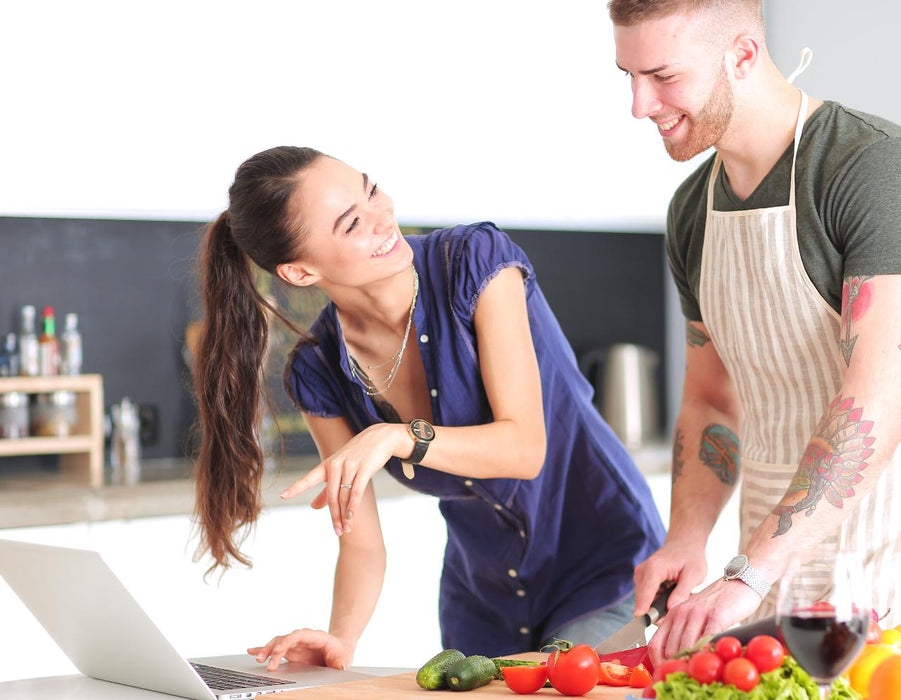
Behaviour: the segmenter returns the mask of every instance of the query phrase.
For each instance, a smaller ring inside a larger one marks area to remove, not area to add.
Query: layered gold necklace
[[[419,289],[419,278],[415,267],[411,267],[413,274],[413,293],[406,326],[400,347],[396,353],[383,362],[366,366],[368,371],[379,370],[390,364],[390,368],[385,374],[375,377],[370,376],[367,371],[363,371],[356,359],[351,355],[345,339],[345,347],[349,360],[349,366],[352,376],[362,384],[364,391],[368,396],[375,396],[386,392],[392,385],[399,371],[407,345],[410,332]]]

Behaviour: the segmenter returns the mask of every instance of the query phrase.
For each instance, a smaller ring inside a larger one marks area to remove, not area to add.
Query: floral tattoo
[[[711,424],[702,432],[699,458],[714,473],[721,482],[727,485],[734,485],[737,480],[740,462],[739,451],[739,439],[727,426],[716,424]]]
[[[876,438],[869,435],[873,427],[873,421],[862,421],[863,408],[854,407],[854,397],[843,398],[839,395],[830,405],[807,446],[799,467],[784,496],[773,512],[780,519],[773,537],[785,534],[791,528],[793,515],[804,511],[806,516],[811,516],[823,498],[835,507],[841,509],[844,505],[844,499],[852,497],[855,493],[854,486],[863,479],[862,471],[868,466],[866,461],[873,453],[872,446]]]
[[[864,316],[872,301],[872,286],[868,282],[872,276],[849,276],[845,278],[842,293],[842,330],[839,342],[842,355],[847,367],[850,366],[851,357],[858,335],[852,335],[852,324]]]

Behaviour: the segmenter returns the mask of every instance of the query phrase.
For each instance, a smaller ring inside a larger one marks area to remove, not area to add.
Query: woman
[[[260,405],[246,398],[259,395],[269,306],[255,290],[249,261],[296,287],[318,286],[331,301],[292,353],[286,371],[286,388],[304,416],[323,461],[283,493],[285,499],[322,484],[312,507],[327,508],[340,541],[330,631],[297,630],[248,651],[273,670],[283,658],[346,668],[379,596],[386,559],[371,479],[380,468],[417,491],[437,496],[449,530],[440,595],[442,643],[469,653],[499,655],[535,649],[556,636],[595,643],[632,618],[632,569],[659,546],[664,531],[649,491],[630,458],[590,403],[591,389],[544,298],[526,255],[492,224],[461,226],[407,238],[401,235],[390,199],[365,174],[309,148],[277,147],[253,156],[238,169],[227,209],[207,231],[200,265],[207,316],[197,364],[197,389],[203,438],[197,466],[198,508],[204,545],[217,565],[228,566],[232,559],[245,563],[235,536],[257,518],[263,458],[257,439]]]

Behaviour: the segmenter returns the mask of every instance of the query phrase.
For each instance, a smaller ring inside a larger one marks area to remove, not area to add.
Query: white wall
[[[901,3],[890,0],[766,0],[765,5],[770,50],[776,63],[786,75],[797,66],[800,50],[806,46],[814,51],[813,63],[795,83],[816,98],[840,101],[849,107],[876,114],[901,123],[901,92],[897,89],[898,79],[895,74],[897,35],[901,20]]]
[[[394,198],[403,222],[426,224],[488,219],[507,226],[662,231],[668,196],[690,167],[669,161],[651,124],[631,118],[629,82],[615,67],[611,28],[604,1],[474,0],[440,3],[424,0],[263,0],[253,3],[169,0],[137,2],[34,0],[5,6],[0,54],[4,130],[0,176],[0,215],[38,214],[207,220],[226,205],[226,189],[238,164],[254,152],[281,143],[315,146],[369,172]]]

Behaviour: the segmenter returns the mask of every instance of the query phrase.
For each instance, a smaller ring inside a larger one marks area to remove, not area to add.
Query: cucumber
[[[494,678],[497,671],[497,666],[490,658],[480,655],[473,655],[456,662],[447,669],[446,678],[448,687],[452,690],[459,691],[470,690],[490,683]]]
[[[491,658],[496,667],[495,679],[502,680],[503,676],[501,669],[505,667],[528,666],[539,666],[541,662],[516,659],[498,658]]]
[[[455,663],[465,658],[464,654],[458,650],[454,649],[448,649],[440,652],[424,664],[417,673],[416,677],[416,681],[419,686],[424,689],[438,689],[447,687],[446,678],[446,672],[449,667]]]

